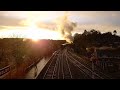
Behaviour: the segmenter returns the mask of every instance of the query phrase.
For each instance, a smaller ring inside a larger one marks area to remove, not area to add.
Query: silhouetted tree
[[[115,30],[113,32],[115,36],[117,33],[117,31]]]
[[[86,30],[84,30],[83,35],[88,35],[88,31]]]
[[[110,32],[106,32],[102,34],[100,33],[102,32],[93,29],[89,31],[85,30],[83,30],[85,31],[81,34],[76,33],[74,36],[74,41],[73,42],[75,51],[78,53],[84,52],[87,47],[93,47],[96,46],[94,47],[107,46],[111,46],[112,45],[113,46],[115,42],[120,42],[120,37],[116,35],[112,35],[112,33]],[[114,33],[116,34],[117,32],[115,29]]]

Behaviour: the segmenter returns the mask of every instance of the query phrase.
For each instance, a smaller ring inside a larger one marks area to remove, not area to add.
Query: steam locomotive
[[[70,48],[74,47],[73,46],[73,44],[71,43],[63,43],[65,44],[61,44],[61,49]]]

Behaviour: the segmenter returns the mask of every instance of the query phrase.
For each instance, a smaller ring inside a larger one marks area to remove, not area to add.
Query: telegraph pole
[[[92,64],[92,72],[93,70],[92,74],[92,78],[95,79],[95,73],[94,75],[95,69],[94,60],[96,59],[97,55],[96,48],[94,48],[94,52],[91,58]]]
[[[92,79],[94,79],[94,56],[93,53],[90,59],[90,60],[92,64]]]
[[[93,70],[92,74],[92,78],[95,79],[94,72],[94,61],[92,59],[92,72]]]

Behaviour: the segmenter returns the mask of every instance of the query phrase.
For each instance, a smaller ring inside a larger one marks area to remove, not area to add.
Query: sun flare
[[[28,28],[24,33],[26,38],[29,38],[33,40],[34,41],[38,41],[40,39],[50,39],[57,40],[61,39],[60,34],[58,32],[54,31],[41,28],[33,27],[28,27]]]
[[[61,40],[62,38],[60,34],[57,30],[51,30],[44,28],[37,27],[37,24],[36,24],[39,20],[37,19],[41,17],[36,17],[33,15],[31,14],[33,13],[28,13],[27,18],[20,22],[20,24],[25,25],[25,27],[21,28],[17,27],[19,28],[15,27],[11,28],[8,28],[2,32],[1,30],[0,35],[1,37],[10,38],[17,38],[15,37],[20,38],[25,38],[32,39],[34,41],[38,41],[40,39],[50,39],[57,40]]]
[[[23,30],[14,28],[11,29],[7,29],[3,31],[0,31],[0,35],[2,39],[3,37],[6,38],[25,38],[32,39],[34,41],[38,41],[40,39],[50,39],[57,40],[61,40],[62,38],[59,32],[47,29],[41,28],[34,28],[30,27],[27,27],[23,28],[21,29]]]

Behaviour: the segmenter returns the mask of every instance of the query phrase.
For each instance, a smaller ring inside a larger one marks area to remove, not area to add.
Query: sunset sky
[[[77,26],[72,32],[72,34],[77,33],[82,33],[85,29],[88,30],[94,29],[98,30],[102,32],[106,32],[109,31],[113,32],[113,30],[117,30],[117,34],[120,35],[120,11],[66,11],[68,12],[64,11],[0,11],[0,37],[11,37],[15,35],[17,35],[23,37],[35,38],[52,39],[61,39],[61,37],[58,31],[57,30],[56,26],[56,21],[59,21],[59,18],[63,16],[64,16],[65,12],[66,14],[67,12],[69,21],[74,22],[78,25]]]

